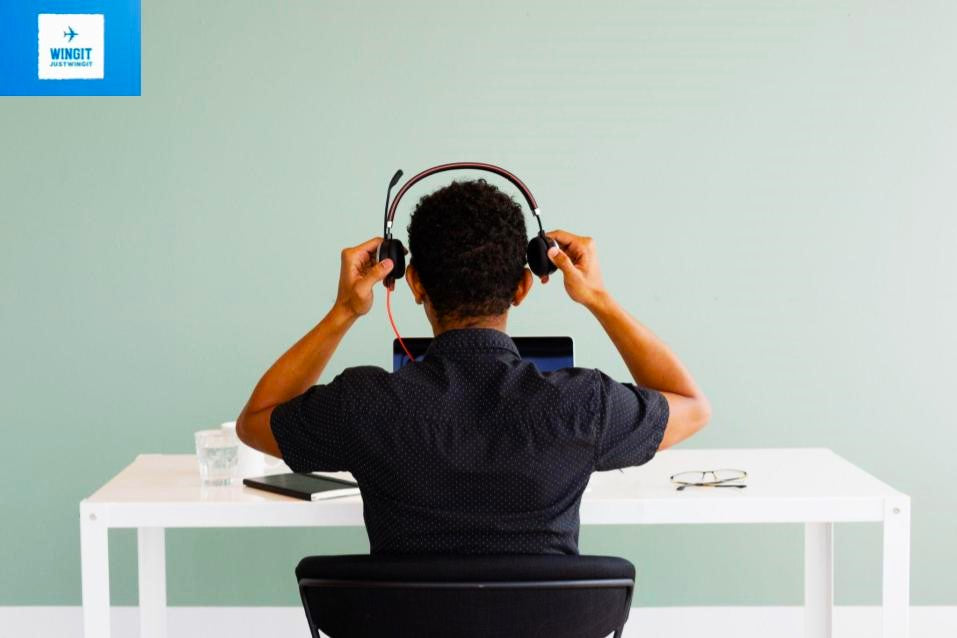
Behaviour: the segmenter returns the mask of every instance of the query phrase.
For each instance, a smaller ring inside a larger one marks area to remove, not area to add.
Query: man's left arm
[[[337,298],[332,308],[319,323],[280,357],[261,378],[238,418],[236,426],[238,436],[246,444],[265,453],[278,457],[282,456],[270,425],[270,418],[275,407],[298,396],[315,384],[345,334],[357,318],[367,313],[372,307],[374,286],[391,271],[392,261],[387,259],[375,264],[374,254],[383,239],[373,238],[357,246],[344,249],[341,254],[341,266]]]

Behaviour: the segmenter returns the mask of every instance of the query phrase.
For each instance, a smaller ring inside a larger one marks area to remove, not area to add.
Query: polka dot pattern
[[[360,485],[364,503],[364,515],[372,553],[574,553],[578,552],[579,504],[591,472],[643,464],[654,456],[668,420],[668,404],[660,392],[617,382],[597,370],[574,367],[544,374],[531,362],[521,360],[513,341],[504,333],[486,328],[446,331],[434,339],[424,359],[392,373],[371,365],[346,369],[328,384],[317,385],[273,410],[271,426],[286,462],[295,472],[351,471]]]

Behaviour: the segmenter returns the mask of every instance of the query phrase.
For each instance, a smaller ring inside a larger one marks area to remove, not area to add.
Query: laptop
[[[549,372],[574,366],[573,342],[571,337],[551,336],[553,337],[512,337],[522,359],[533,361],[541,372]],[[403,339],[410,353],[418,360],[422,359],[432,340],[431,338],[413,338]],[[396,371],[408,363],[409,359],[403,350],[398,340],[393,339],[393,370]]]

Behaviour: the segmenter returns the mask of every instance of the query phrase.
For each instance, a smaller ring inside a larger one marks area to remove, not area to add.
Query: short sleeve
[[[629,383],[620,383],[599,372],[600,395],[601,403],[600,410],[601,420],[596,457],[596,470],[601,471],[640,465],[650,461],[654,456],[663,437],[669,416],[669,407],[666,399],[660,392]]]
[[[286,464],[295,472],[332,471],[349,471],[349,424],[346,420],[343,408],[343,380],[340,374],[329,384],[313,386],[300,395],[274,408],[270,421],[272,431]]]

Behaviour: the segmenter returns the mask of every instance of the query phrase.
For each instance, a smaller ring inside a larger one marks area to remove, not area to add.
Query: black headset
[[[379,246],[376,255],[376,262],[389,258],[393,261],[393,267],[384,282],[391,287],[395,280],[403,277],[405,273],[405,250],[400,240],[393,239],[391,230],[399,201],[411,186],[423,179],[434,174],[451,170],[466,169],[480,170],[497,174],[505,178],[517,187],[522,193],[538,223],[539,231],[528,243],[526,259],[531,271],[539,277],[555,272],[557,268],[548,257],[547,252],[550,247],[557,246],[557,242],[545,235],[542,225],[539,208],[534,197],[525,184],[512,173],[502,168],[491,164],[474,162],[457,162],[438,165],[420,172],[407,181],[397,193],[395,199],[390,202],[391,191],[403,174],[402,170],[398,170],[390,181],[387,191],[382,242]]]

